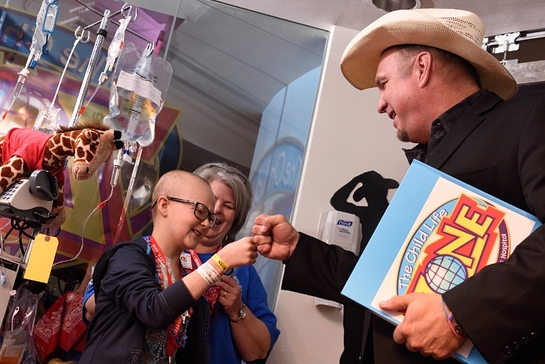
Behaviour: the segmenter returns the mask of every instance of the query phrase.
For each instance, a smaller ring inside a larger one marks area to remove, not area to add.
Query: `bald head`
[[[211,191],[210,187],[207,181],[200,177],[188,172],[180,170],[174,170],[166,173],[160,177],[154,189],[152,196],[152,201],[155,203],[160,196],[181,196],[185,190],[191,189],[197,186],[205,188]],[[154,211],[152,211],[153,217],[154,215]]]
[[[170,259],[179,259],[180,253],[185,249],[195,249],[209,231],[211,224],[215,222],[215,216],[211,213],[214,209],[216,199],[209,183],[200,177],[184,171],[176,170],[164,174],[156,184],[153,194],[153,203],[152,212],[153,228],[152,235],[166,257]]]

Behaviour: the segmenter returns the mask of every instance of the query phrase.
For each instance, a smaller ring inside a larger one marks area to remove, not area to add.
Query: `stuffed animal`
[[[60,227],[65,219],[63,185],[64,187],[64,168],[66,157],[73,156],[72,174],[75,179],[80,180],[88,179],[97,171],[98,167],[109,160],[113,151],[122,148],[121,133],[97,122],[81,123],[73,127],[60,127],[56,134],[50,135],[40,131],[28,128],[11,128],[6,135],[0,137],[0,193],[16,181],[28,173],[38,169],[48,170],[53,175],[57,177],[59,197],[53,202],[52,214],[59,214],[48,223],[46,227],[55,228]]]

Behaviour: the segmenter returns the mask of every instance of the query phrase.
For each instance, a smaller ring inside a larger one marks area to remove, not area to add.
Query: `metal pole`
[[[81,115],[81,109],[84,103],[93,73],[100,55],[104,41],[107,36],[107,31],[110,19],[110,10],[105,10],[99,29],[97,31],[97,35],[93,50],[83,79],[79,94],[74,107],[69,126],[71,127],[77,124]]]
[[[176,7],[176,12],[173,18],[173,22],[171,26],[170,33],[167,42],[167,43],[165,52],[163,57],[166,61],[170,46],[170,42],[173,35],[176,23],[178,16],[179,11],[181,2],[181,0],[178,0],[177,9]]]

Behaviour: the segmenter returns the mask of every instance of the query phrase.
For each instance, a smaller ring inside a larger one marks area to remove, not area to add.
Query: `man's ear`
[[[418,78],[419,76],[418,83],[421,88],[426,86],[429,82],[431,75],[432,68],[433,64],[433,60],[432,55],[428,52],[421,52],[416,56],[414,64],[418,73]]]

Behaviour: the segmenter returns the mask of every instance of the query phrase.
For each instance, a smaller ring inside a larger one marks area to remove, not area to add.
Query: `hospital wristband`
[[[206,262],[204,264],[200,265],[196,271],[200,274],[203,279],[210,285],[213,285],[219,282],[221,277],[219,273],[214,268],[210,263]]]
[[[215,253],[212,257],[212,258],[218,265],[223,271],[225,274],[229,269],[229,268],[221,258],[216,254]]]

